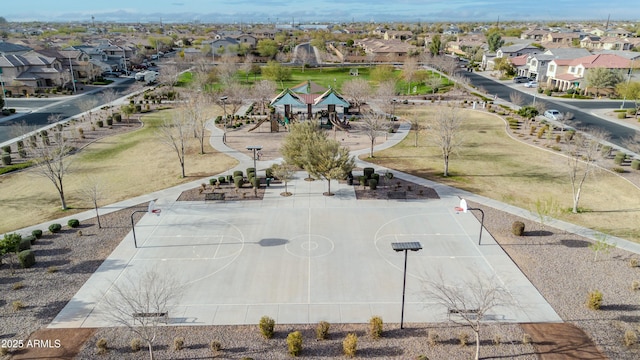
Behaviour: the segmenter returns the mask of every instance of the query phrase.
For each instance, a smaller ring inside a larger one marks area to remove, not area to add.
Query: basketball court
[[[335,197],[322,196],[327,187],[324,181],[304,182],[305,173],[297,173],[297,179],[287,185],[292,197],[282,197],[283,185],[277,184],[269,187],[262,201],[212,202],[178,202],[171,199],[158,199],[161,215],[145,214],[136,226],[137,249],[131,232],[49,326],[54,327],[98,327],[111,325],[104,316],[104,305],[101,300],[113,285],[153,269],[177,279],[185,288],[178,305],[169,310],[170,323],[178,325],[218,325],[257,324],[261,316],[268,315],[280,323],[313,323],[323,320],[332,323],[367,323],[372,315],[381,316],[385,322],[400,322],[405,253],[393,251],[391,242],[420,242],[422,250],[408,253],[404,323],[446,321],[448,313],[445,307],[427,301],[423,289],[425,280],[441,275],[453,284],[475,279],[477,274],[507,288],[512,297],[513,306],[496,308],[490,315],[492,319],[508,322],[553,322],[562,321],[486,231],[482,235],[482,245],[478,245],[480,223],[473,215],[454,209],[461,201],[456,196],[425,200],[356,200],[352,186],[332,182]]]

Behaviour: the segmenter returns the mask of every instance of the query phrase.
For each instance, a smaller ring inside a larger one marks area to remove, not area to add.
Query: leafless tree
[[[153,345],[157,337],[161,324],[168,316],[170,308],[178,303],[183,289],[175,278],[165,275],[161,275],[155,268],[142,274],[136,279],[129,277],[124,277],[122,285],[114,284],[102,298],[105,304],[105,317],[115,323],[125,327],[147,344],[150,359],[154,360],[154,352]]]
[[[73,150],[68,141],[62,134],[56,137],[55,141],[51,142],[47,135],[42,134],[44,146],[36,147],[31,149],[31,156],[34,163],[33,172],[36,176],[40,176],[48,179],[55,187],[59,196],[62,210],[67,210],[67,206],[64,188],[64,182],[65,176],[71,172],[71,161],[67,155]]]
[[[387,129],[388,124],[383,115],[376,113],[372,112],[368,112],[363,116],[364,131],[365,135],[369,138],[370,142],[370,157],[373,158],[373,150],[377,137],[383,132]]]
[[[87,114],[90,123],[92,120],[92,110],[96,107],[98,103],[96,99],[92,98],[85,97],[77,103],[79,107],[82,112]]]
[[[180,71],[176,65],[171,64],[162,66],[159,72],[158,81],[159,83],[167,85],[171,89],[177,84]]]
[[[288,190],[287,186],[289,181],[292,179],[295,173],[294,166],[285,162],[273,165],[273,170],[274,176],[283,182],[285,187],[285,191],[280,195],[285,196],[289,196],[292,194]]]
[[[247,84],[249,81],[249,74],[252,72],[254,64],[255,59],[253,55],[249,54],[247,54],[241,66],[241,70],[245,73]]]
[[[240,84],[236,81],[232,81],[232,82],[228,84],[223,93],[226,97],[227,95],[226,105],[230,107],[228,110],[230,115],[234,116],[241,106],[247,95],[247,91],[245,87]]]
[[[404,62],[402,71],[402,75],[404,79],[408,84],[407,89],[407,95],[409,95],[411,91],[411,85],[415,75],[418,69],[418,65],[417,61],[415,57],[408,57]]]
[[[265,105],[267,101],[271,99],[276,95],[276,91],[277,87],[276,83],[270,80],[261,80],[253,85],[252,90],[253,97],[259,100],[261,107],[261,111],[265,112],[266,105]]]
[[[476,271],[468,270],[475,275],[471,280],[455,283],[456,279],[445,279],[441,272],[433,278],[436,280],[425,281],[423,285],[424,293],[428,301],[434,302],[446,308],[451,314],[450,321],[460,324],[470,327],[474,333],[476,345],[475,359],[479,360],[480,350],[480,333],[483,321],[494,308],[509,305],[513,302],[509,292],[499,284],[499,280],[494,277],[484,278]]]
[[[381,110],[386,114],[391,115],[396,115],[392,113],[395,105],[393,101],[395,96],[396,81],[386,81],[381,83],[376,91],[376,97],[375,101],[378,105]]]
[[[414,116],[409,119],[411,126],[411,130],[415,131],[414,132],[414,147],[418,147],[418,138],[420,133],[423,129],[423,125],[421,120],[418,116]]]
[[[605,138],[604,131],[595,131],[590,133],[584,132],[577,132],[566,141],[567,167],[572,190],[573,205],[572,210],[573,213],[578,213],[578,207],[584,183],[587,179],[595,174],[599,169],[596,160],[600,147],[600,142]]]
[[[165,118],[158,128],[158,136],[161,142],[173,150],[177,156],[180,164],[181,172],[181,176],[185,178],[185,160],[188,142],[191,132],[191,122],[184,112],[180,111],[176,111],[171,118]]]
[[[632,137],[630,137],[624,140],[623,141],[623,145],[628,149],[633,152],[637,154],[640,154],[640,135],[636,134]]]
[[[368,81],[364,79],[359,78],[355,79],[349,80],[342,84],[342,92],[346,97],[350,98],[354,106],[358,108],[358,112],[362,111],[361,110],[361,106],[371,95],[372,89]]]
[[[451,157],[463,143],[462,134],[462,115],[460,109],[455,106],[447,106],[441,108],[433,119],[426,125],[429,131],[429,135],[431,139],[441,151],[444,164],[443,177],[449,176],[449,161]]]
[[[514,91],[509,94],[509,101],[515,105],[520,106],[524,104],[524,99],[521,93],[519,92]]]
[[[105,195],[103,191],[104,186],[98,178],[92,177],[87,177],[83,183],[82,187],[79,191],[81,196],[91,201],[95,211],[98,225],[98,228],[102,228],[101,223],[99,212],[99,202],[104,199]]]
[[[185,117],[186,116],[191,124],[194,136],[198,141],[200,148],[200,155],[205,153],[204,147],[207,130],[206,128],[209,118],[207,109],[209,105],[209,99],[201,93],[194,93],[189,96],[184,104],[177,110],[183,112]]]
[[[236,81],[237,83],[236,74],[238,70],[237,56],[232,54],[224,54],[221,60],[216,68],[219,80],[225,85],[228,86]]]
[[[430,76],[425,80],[425,85],[426,85],[432,89],[432,94],[435,94],[438,90],[438,89],[442,87],[442,80],[440,77]]]
[[[109,116],[112,116],[113,112],[113,106],[112,102],[114,102],[119,96],[117,92],[112,88],[107,88],[109,89],[104,90],[101,95],[100,95],[104,103],[108,108],[109,114]]]

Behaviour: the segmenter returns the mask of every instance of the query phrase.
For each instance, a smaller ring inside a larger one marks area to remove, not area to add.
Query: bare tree
[[[395,96],[396,81],[387,81],[380,83],[376,92],[376,102],[379,106],[382,111],[389,116],[394,115],[392,114],[394,105],[393,101]]]
[[[409,95],[411,91],[411,85],[414,77],[418,69],[418,65],[417,61],[415,57],[410,57],[405,60],[403,66],[402,73],[403,79],[408,82],[407,91],[407,95]]]
[[[635,153],[638,154],[640,153],[640,135],[636,134],[632,137],[630,137],[624,140],[623,139],[623,144],[626,148]]]
[[[351,99],[353,105],[357,107],[359,113],[361,110],[361,106],[371,95],[372,89],[368,81],[364,79],[358,78],[356,79],[348,80],[342,84],[342,93],[346,96]]]
[[[227,86],[224,91],[224,95],[228,97],[225,102],[227,106],[230,106],[229,114],[235,115],[241,106],[247,95],[247,89],[236,81],[231,81]]]
[[[84,97],[78,102],[78,106],[82,112],[87,114],[90,123],[92,120],[92,111],[98,104],[97,100],[94,98]]]
[[[114,102],[119,96],[117,92],[112,88],[107,88],[109,89],[104,90],[101,95],[100,95],[105,105],[108,106],[109,114],[109,116],[112,116],[113,111],[113,107],[112,102]]]
[[[201,93],[194,93],[196,94],[191,94],[183,105],[177,110],[184,112],[184,115],[191,124],[194,136],[198,141],[200,148],[200,155],[205,153],[204,147],[207,130],[208,114],[207,109],[209,105],[209,99]]]
[[[248,84],[249,80],[249,76],[253,69],[254,64],[254,56],[250,54],[246,55],[244,60],[241,66],[241,69],[245,74],[246,81]]]
[[[605,137],[603,131],[598,131],[590,133],[582,132],[577,132],[567,140],[566,144],[567,160],[567,168],[571,185],[573,202],[572,213],[578,213],[578,207],[584,183],[591,176],[599,169],[596,160],[600,147],[600,143]]]
[[[180,164],[181,172],[181,176],[185,178],[185,160],[187,149],[187,144],[189,136],[191,132],[191,123],[189,119],[183,111],[176,111],[171,118],[165,118],[158,129],[158,136],[161,142],[173,150],[177,156]]]
[[[418,147],[418,141],[419,133],[422,131],[423,127],[421,119],[415,116],[409,119],[411,126],[411,130],[415,131],[414,132],[414,147]]]
[[[216,68],[219,80],[225,85],[229,85],[238,81],[235,77],[238,70],[237,56],[232,54],[224,54],[221,61]]]
[[[509,94],[509,101],[515,105],[520,106],[524,104],[524,99],[521,93],[519,92],[514,91]]]
[[[95,211],[98,225],[98,228],[102,228],[101,223],[99,212],[99,202],[104,199],[105,195],[103,191],[103,186],[101,182],[98,178],[92,177],[87,177],[84,182],[82,187],[79,191],[81,196],[91,201]]]
[[[46,137],[45,145],[31,149],[31,154],[34,164],[33,173],[38,176],[44,177],[51,181],[58,193],[60,200],[62,210],[67,210],[67,206],[64,188],[64,182],[65,176],[71,172],[71,161],[67,155],[74,150],[69,144],[65,137],[61,135],[56,137],[55,141],[51,143],[47,135],[41,134],[41,136]]]
[[[161,67],[158,78],[159,83],[167,85],[171,89],[177,84],[180,71],[176,65],[166,65]]]
[[[449,106],[441,108],[434,118],[429,122],[427,126],[431,140],[437,145],[442,154],[444,165],[443,177],[449,176],[449,162],[450,158],[458,149],[462,145],[463,141],[461,134],[462,128],[462,116],[459,108],[455,106]]]
[[[370,142],[370,157],[373,158],[373,149],[377,138],[380,134],[386,130],[388,125],[386,119],[385,121],[384,116],[377,113],[372,112],[368,112],[363,116],[364,130],[365,135],[369,138]]]
[[[103,297],[106,307],[106,317],[115,323],[124,326],[147,344],[150,360],[154,359],[153,345],[157,337],[161,324],[168,316],[169,309],[177,303],[183,290],[176,279],[165,275],[161,275],[157,270],[153,269],[142,274],[136,279],[125,277],[122,285],[115,284]]]
[[[440,77],[430,76],[425,80],[425,85],[426,85],[431,88],[432,92],[432,94],[435,94],[442,86],[442,80]]]
[[[499,280],[494,277],[486,279],[482,278],[478,272],[469,270],[475,277],[471,280],[461,282],[457,284],[453,283],[454,279],[444,279],[442,272],[431,281],[425,281],[423,287],[427,300],[434,302],[446,308],[448,312],[452,315],[450,318],[452,322],[464,325],[469,326],[475,334],[476,346],[475,359],[478,360],[480,353],[480,333],[483,319],[488,316],[492,309],[512,303],[511,297],[507,289],[499,285]]]
[[[259,100],[261,107],[261,111],[264,112],[266,107],[265,103],[276,95],[276,91],[277,87],[276,83],[270,80],[261,80],[253,85],[252,90],[253,97]]]

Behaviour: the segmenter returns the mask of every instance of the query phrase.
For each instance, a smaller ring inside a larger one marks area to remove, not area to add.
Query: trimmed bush
[[[636,345],[638,340],[636,332],[633,330],[626,330],[624,334],[624,342],[625,346],[630,347]]]
[[[599,290],[595,290],[589,292],[587,300],[587,304],[586,304],[589,309],[595,310],[599,310],[601,307],[603,295]]]
[[[18,252],[19,252],[31,249],[31,241],[25,237],[25,238],[22,239],[18,245]]]
[[[367,182],[367,178],[364,176],[360,176],[359,178],[359,182],[363,187],[366,186]]]
[[[365,167],[363,170],[363,175],[368,179],[370,179],[374,173],[374,168],[370,167]]]
[[[303,339],[302,335],[299,331],[295,331],[290,333],[289,333],[287,337],[287,341],[288,351],[290,355],[294,356],[294,357],[299,355],[302,350]]]
[[[233,172],[233,176],[234,178],[238,176],[243,176],[243,172],[239,170],[237,170]]]
[[[370,319],[369,325],[369,333],[372,338],[377,339],[381,337],[382,337],[383,331],[383,322],[381,318],[377,316],[375,316]]]
[[[9,153],[10,155],[11,151],[11,147],[8,145],[4,145],[6,146],[2,146],[2,151],[5,153]]]
[[[55,224],[51,224],[48,228],[51,233],[55,233],[59,232],[62,228],[62,225],[57,223],[53,223]]]
[[[11,165],[11,155],[8,153],[3,153],[2,156],[2,163],[4,166]]]
[[[105,338],[101,338],[96,342],[97,354],[98,354],[102,355],[107,353],[108,352],[107,341]]]
[[[226,179],[225,176],[221,176],[219,177],[218,178],[218,182],[221,184],[226,183]]]
[[[29,268],[33,266],[36,262],[35,256],[32,250],[23,250],[25,251],[20,251],[18,254],[18,259],[20,263],[22,268]]]
[[[622,112],[618,112],[620,113],[617,113],[617,118],[620,119],[625,119],[626,117],[626,113]]]
[[[100,128],[104,127],[104,122],[102,120],[98,120],[97,122],[96,120],[96,126]]]
[[[241,176],[235,176],[234,179],[234,184],[236,188],[241,188],[244,183],[244,178]]]
[[[253,188],[254,188],[258,189],[260,186],[260,179],[256,177],[252,177],[250,182]]]
[[[386,172],[385,175],[385,177],[389,180],[393,179],[394,175],[392,172]]]
[[[40,239],[42,237],[43,233],[43,231],[38,229],[32,231],[32,235],[36,237],[36,239]]]
[[[377,180],[373,179],[369,179],[368,185],[369,185],[370,190],[376,190],[377,188],[378,183]]]
[[[68,224],[68,226],[72,228],[76,228],[80,226],[80,224],[79,220],[75,219],[70,219],[67,224]]]
[[[118,123],[122,121],[122,117],[120,113],[115,113],[113,114],[113,118],[117,123],[118,121]]]
[[[213,186],[217,183],[217,179],[213,178],[212,178],[210,179],[209,180],[209,185]]]
[[[272,178],[274,177],[273,172],[273,168],[267,168],[265,171],[266,177],[268,178]]]
[[[27,240],[29,241],[31,245],[35,244],[36,240],[37,240],[36,236],[32,235],[28,235],[23,238],[23,240]]]
[[[210,343],[210,350],[215,354],[222,350],[222,345],[219,341],[215,340],[212,340]]]
[[[371,177],[371,178],[375,180],[379,183],[380,183],[380,174],[377,173],[373,173]]]
[[[108,126],[112,126],[113,124],[113,119],[110,117],[109,116],[106,120],[107,127]]]
[[[345,356],[350,357],[355,357],[357,350],[357,342],[358,338],[356,334],[354,333],[348,333],[343,341],[343,351]]]
[[[228,183],[233,183],[234,181],[234,176],[232,175],[227,175],[227,177],[226,178]]]
[[[524,235],[525,225],[523,222],[519,221],[515,221],[512,225],[512,233],[517,236],[522,236]]]
[[[173,345],[174,351],[179,351],[183,349],[184,347],[184,338],[182,337],[175,337],[174,340]]]
[[[626,154],[623,152],[617,152],[614,158],[614,163],[617,165],[621,165],[624,161],[626,158]]]
[[[316,339],[321,340],[325,340],[328,338],[329,334],[330,325],[329,323],[325,321],[320,321],[316,327]]]
[[[133,352],[137,352],[140,351],[142,343],[140,338],[133,338],[130,342],[130,347]]]
[[[640,159],[633,159],[631,163],[631,168],[634,170],[639,170],[640,168]]]
[[[250,173],[256,173],[256,169],[252,167],[250,167],[246,169],[247,176],[249,176]]]
[[[275,320],[267,316],[263,316],[260,320],[259,324],[259,328],[262,335],[265,339],[269,339],[273,337],[274,334]]]

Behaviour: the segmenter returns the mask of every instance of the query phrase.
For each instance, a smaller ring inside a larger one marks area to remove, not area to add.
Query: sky
[[[522,21],[589,20],[606,20],[609,15],[612,20],[640,20],[640,6],[630,5],[635,1],[627,0],[470,0],[282,0],[67,0],[34,0],[26,2],[11,0],[3,0],[0,9],[0,15],[8,21],[91,21],[91,16],[95,16],[95,21],[118,22],[174,22],[182,23],[195,21],[217,23],[260,23],[323,22],[370,22],[407,21],[435,22],[448,21],[455,22],[511,20]]]

